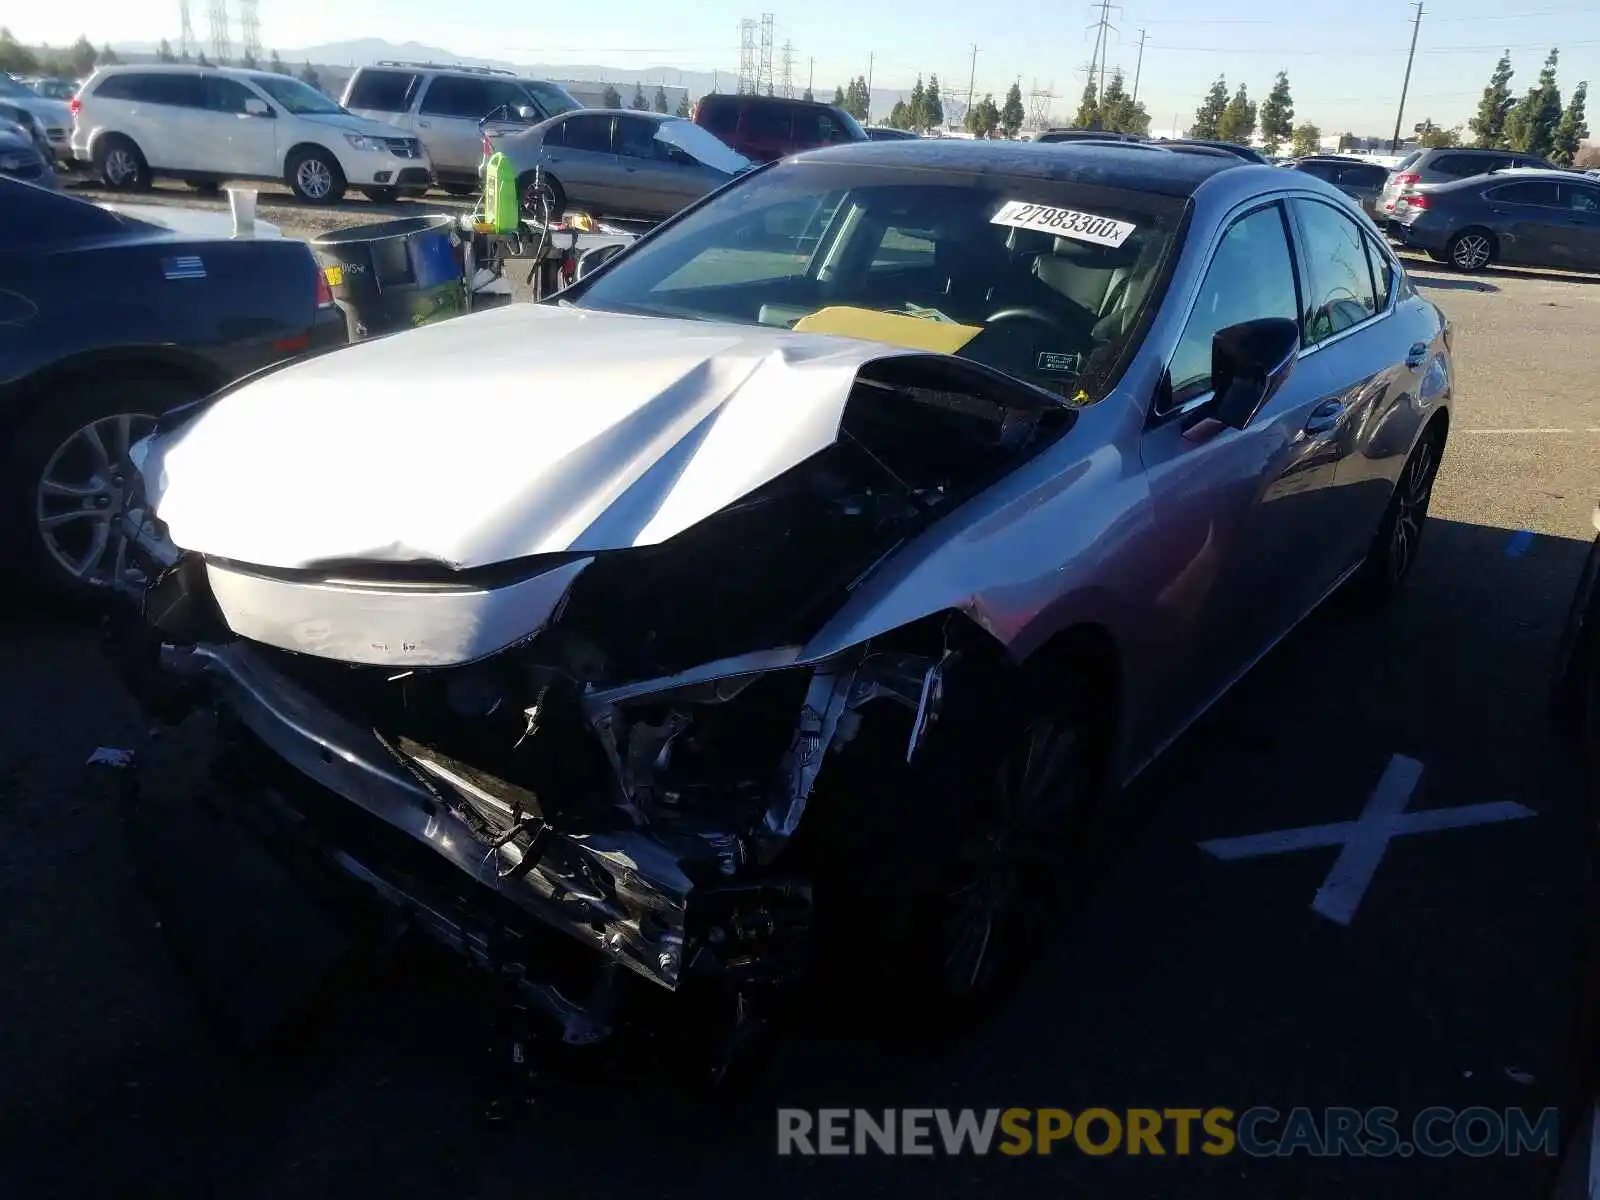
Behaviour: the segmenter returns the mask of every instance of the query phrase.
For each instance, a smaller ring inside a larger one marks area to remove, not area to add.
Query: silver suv
[[[1412,151],[1392,169],[1377,200],[1375,216],[1382,224],[1392,217],[1396,201],[1401,195],[1415,190],[1422,185],[1443,183],[1510,168],[1529,168],[1543,170],[1560,170],[1555,165],[1536,155],[1514,151],[1467,148],[1434,148]]]
[[[468,195],[478,191],[485,118],[493,118],[486,131],[496,136],[511,133],[583,106],[558,85],[497,69],[387,60],[355,70],[342,96],[342,107],[361,115],[395,125],[422,140],[440,187],[453,194]]]

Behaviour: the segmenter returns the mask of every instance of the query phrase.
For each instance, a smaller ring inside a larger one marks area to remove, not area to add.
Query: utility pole
[[[978,48],[976,44],[972,45],[972,59],[971,70],[969,74],[969,90],[966,108],[967,115],[971,113],[973,104],[975,81],[975,67]]]
[[[813,89],[814,79],[814,56],[809,58],[807,87],[806,91],[808,96],[814,99],[814,93]]]
[[[1136,105],[1138,95],[1140,76],[1142,69],[1142,59],[1146,38],[1146,31],[1141,28],[1138,50],[1138,56],[1136,60],[1136,70],[1132,93],[1131,102]]]
[[[867,113],[867,118],[870,123],[872,85],[873,77],[873,71],[875,59],[875,52],[869,54],[869,70],[867,76],[867,93],[866,97]]]
[[[1415,6],[1416,10],[1413,25],[1413,31],[1397,114],[1391,146],[1391,153],[1397,152],[1405,103],[1421,19],[1424,11],[1422,0],[1416,0]]]
[[[1106,63],[1106,55],[1108,48],[1108,40],[1107,33],[1117,31],[1109,23],[1109,13],[1114,6],[1107,0],[1100,0],[1096,6],[1100,11],[1100,17],[1096,23],[1098,28],[1096,45],[1099,58],[1099,76],[1096,102],[1098,106],[1103,100]],[[1094,82],[1093,72],[1090,83]]]

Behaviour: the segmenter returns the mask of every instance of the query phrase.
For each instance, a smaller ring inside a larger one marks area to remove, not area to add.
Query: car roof
[[[1483,173],[1432,185],[1431,190],[1452,190],[1467,186],[1484,186],[1483,181],[1490,178],[1507,182],[1541,181],[1566,182],[1584,178],[1581,172],[1556,169],[1523,168]]]
[[[839,107],[829,102],[777,96],[762,96],[751,94],[727,93],[714,92],[703,96],[699,102],[703,105],[709,103],[755,103],[791,107],[833,110]]]
[[[1151,153],[1148,146],[1112,142],[1054,143],[1010,142],[958,139],[921,139],[915,142],[902,142],[890,151],[881,143],[865,141],[803,151],[791,157],[793,161],[925,168],[931,170],[982,170],[1020,177],[1083,182],[1186,198],[1211,176],[1246,165],[1238,158]]]

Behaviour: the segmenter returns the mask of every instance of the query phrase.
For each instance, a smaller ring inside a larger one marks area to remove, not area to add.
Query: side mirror
[[[534,124],[538,122],[539,117],[538,113],[532,106],[525,104],[516,106],[514,112],[516,117],[521,121],[528,124]]]
[[[271,117],[275,115],[272,109],[265,101],[258,98],[251,97],[244,100],[244,110],[247,115],[258,117]]]
[[[1248,426],[1291,374],[1301,342],[1298,324],[1289,318],[1273,317],[1243,322],[1218,331],[1213,335],[1212,356],[1212,382],[1217,404],[1212,416],[1222,424],[1238,429]]]
[[[577,279],[582,279],[615,256],[624,248],[621,244],[614,243],[586,251],[580,256],[575,273]]]

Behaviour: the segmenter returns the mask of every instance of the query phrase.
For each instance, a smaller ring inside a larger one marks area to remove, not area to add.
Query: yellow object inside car
[[[949,354],[957,352],[982,331],[980,327],[849,306],[831,306],[820,309],[796,322],[792,328],[799,332],[813,332],[838,335],[886,343],[910,349]]]

